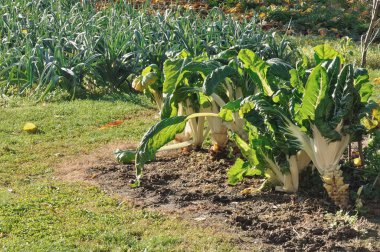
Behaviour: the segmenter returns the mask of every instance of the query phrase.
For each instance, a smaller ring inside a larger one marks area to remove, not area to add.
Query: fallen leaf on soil
[[[106,129],[112,127],[118,126],[122,124],[123,124],[124,120],[115,120],[117,121],[110,122],[104,125],[99,127],[99,129]]]

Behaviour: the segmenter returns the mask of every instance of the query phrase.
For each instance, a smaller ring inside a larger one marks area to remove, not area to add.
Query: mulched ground
[[[292,195],[271,191],[245,196],[241,194],[242,190],[250,186],[258,187],[262,182],[259,178],[249,179],[234,187],[227,184],[226,173],[233,161],[225,158],[216,158],[204,151],[185,154],[176,152],[160,154],[156,161],[146,165],[141,183],[141,187],[134,189],[128,185],[134,180],[134,165],[118,165],[112,157],[99,160],[93,160],[81,166],[86,180],[93,181],[110,193],[116,193],[124,197],[136,207],[156,210],[164,213],[173,214],[201,225],[219,227],[237,235],[236,242],[242,250],[258,249],[262,251],[379,251],[380,245],[379,236],[380,228],[380,216],[374,216],[370,218],[360,217],[356,218],[343,213],[339,214],[328,200],[323,192],[306,190],[310,186],[303,184],[300,191],[297,195]],[[306,179],[308,185],[312,180]]]

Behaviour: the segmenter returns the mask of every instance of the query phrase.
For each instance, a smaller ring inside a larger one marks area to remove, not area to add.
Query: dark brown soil
[[[247,179],[242,183],[234,187],[227,185],[226,173],[233,160],[221,158],[216,158],[205,152],[192,152],[188,154],[178,153],[167,153],[159,155],[156,161],[146,165],[141,183],[141,187],[134,189],[129,186],[135,177],[134,165],[118,165],[110,154],[106,157],[101,155],[105,151],[96,151],[93,159],[89,154],[85,159],[78,158],[80,165],[71,164],[79,178],[78,174],[82,174],[82,179],[96,183],[110,193],[116,193],[124,197],[136,207],[156,210],[166,213],[175,214],[181,218],[192,221],[200,225],[212,226],[226,230],[236,235],[236,242],[242,250],[250,250],[259,248],[264,251],[380,251],[379,232],[379,218],[368,219],[338,212],[321,193],[309,192],[302,189],[298,195],[292,195],[271,191],[258,193],[251,195],[242,195],[241,191],[249,186],[257,187],[263,182],[259,178]],[[71,169],[65,164],[65,174]]]

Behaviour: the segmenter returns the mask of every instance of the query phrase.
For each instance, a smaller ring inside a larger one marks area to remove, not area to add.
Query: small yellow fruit
[[[27,132],[28,133],[35,133],[37,132],[38,128],[35,124],[31,123],[26,123],[23,128],[23,130]]]
[[[355,158],[354,161],[354,165],[358,167],[361,166],[362,166],[362,162],[360,158],[359,156],[359,158]]]

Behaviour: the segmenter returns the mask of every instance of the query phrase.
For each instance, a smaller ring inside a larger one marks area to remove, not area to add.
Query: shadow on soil
[[[338,212],[330,203],[324,194],[305,191],[301,188],[300,193],[296,195],[285,194],[272,191],[253,194],[245,196],[241,194],[242,190],[248,187],[259,187],[263,181],[257,178],[253,179],[247,179],[242,183],[234,187],[227,185],[226,173],[233,161],[225,158],[215,158],[205,151],[184,154],[176,152],[160,154],[155,162],[146,165],[141,183],[141,187],[134,189],[129,186],[135,177],[134,166],[117,164],[112,155],[112,150],[119,148],[133,148],[133,145],[125,145],[115,144],[103,148],[93,153],[77,159],[58,168],[58,176],[71,180],[86,180],[97,184],[108,192],[121,195],[135,207],[157,210],[169,214],[175,214],[180,217],[201,225],[218,227],[236,234],[236,242],[243,249],[251,250],[258,247],[266,251],[375,251],[380,247],[379,236],[379,216],[366,217],[358,217]]]

